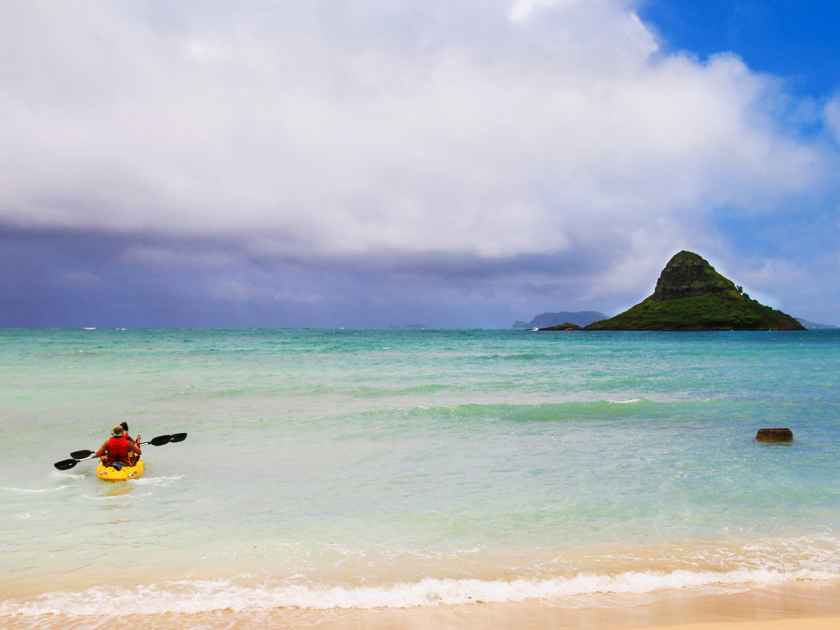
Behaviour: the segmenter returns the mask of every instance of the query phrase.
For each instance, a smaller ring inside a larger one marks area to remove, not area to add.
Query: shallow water
[[[670,588],[736,587],[840,576],[840,333],[533,333],[517,331],[111,331],[4,331],[0,332],[0,617],[60,612],[80,615],[105,610],[119,597],[126,611],[141,614],[283,607],[368,607],[572,597],[594,592],[647,593]],[[145,437],[187,430],[185,443],[145,447],[146,477],[129,483],[107,484],[95,479],[91,461],[62,474],[51,467],[72,450],[97,447],[114,423],[124,418]],[[798,439],[787,447],[756,444],[752,438],[761,426],[791,426]]]

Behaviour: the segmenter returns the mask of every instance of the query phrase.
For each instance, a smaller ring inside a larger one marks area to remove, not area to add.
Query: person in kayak
[[[127,421],[122,421],[120,424],[127,439],[132,442],[140,449],[141,435],[138,433],[136,437],[132,438],[129,433],[129,427]],[[133,452],[129,454],[129,458],[131,462],[130,466],[134,464],[139,457],[140,451],[138,450],[137,452]]]
[[[111,437],[104,442],[96,454],[105,466],[124,465],[130,465],[138,459],[140,455],[140,449],[136,442],[129,439],[122,426],[118,425],[113,428]]]

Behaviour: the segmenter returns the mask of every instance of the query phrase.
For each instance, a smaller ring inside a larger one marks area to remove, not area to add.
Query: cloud
[[[434,275],[432,259],[474,268],[474,261],[535,287],[555,281],[558,270],[577,273],[577,295],[599,300],[644,289],[669,254],[683,246],[722,248],[711,221],[716,211],[774,213],[786,202],[825,186],[835,157],[823,143],[800,135],[791,120],[792,99],[777,80],[751,71],[738,57],[723,54],[704,61],[665,50],[626,0],[540,0],[397,3],[369,0],[346,3],[207,3],[200,7],[160,2],[98,4],[95,11],[80,11],[76,4],[27,1],[4,4],[0,26],[0,115],[7,123],[0,128],[0,223],[20,229],[68,230],[225,243],[223,251],[204,251],[188,265],[222,266],[252,259],[293,261],[313,267],[329,263],[396,269],[409,260],[417,272]],[[152,259],[187,265],[178,252],[161,253],[159,243],[147,242],[123,256],[145,265]],[[239,280],[218,283],[216,292],[245,298],[264,293],[246,290]],[[530,269],[535,256],[571,266],[545,270]],[[836,130],[836,104],[829,104],[825,118]],[[571,260],[592,260],[592,267],[575,272]]]
[[[523,22],[527,20],[534,14],[544,9],[556,8],[568,8],[580,3],[580,0],[515,0],[510,9],[510,19],[514,22]]]
[[[836,142],[840,144],[840,95],[836,95],[825,105],[824,114],[827,127],[832,134]]]

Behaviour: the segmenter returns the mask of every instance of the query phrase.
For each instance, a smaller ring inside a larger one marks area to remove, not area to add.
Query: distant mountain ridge
[[[761,304],[752,298],[730,280],[717,272],[709,262],[694,252],[682,251],[673,256],[661,273],[653,294],[638,304],[617,316],[590,324],[586,330],[804,330],[803,325],[789,315]]]
[[[513,324],[513,328],[527,328],[527,329],[548,327],[566,323],[571,323],[579,326],[584,327],[594,322],[606,319],[606,315],[596,311],[581,311],[577,312],[548,312],[537,315],[529,322],[517,321]]]

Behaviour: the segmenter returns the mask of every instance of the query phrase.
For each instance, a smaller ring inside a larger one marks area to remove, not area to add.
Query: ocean
[[[777,584],[833,581],[840,573],[840,332],[589,333],[471,330],[97,330],[0,330],[0,626],[68,626],[114,615],[205,615],[220,611],[250,613],[413,607],[540,600],[571,607],[607,605],[615,597],[655,598],[661,593],[737,592]],[[184,443],[144,447],[146,475],[135,482],[106,483],[96,479],[92,460],[60,473],[52,464],[78,449],[96,449],[121,419],[145,438],[188,431]],[[791,426],[797,439],[787,446],[755,443],[757,428]]]

